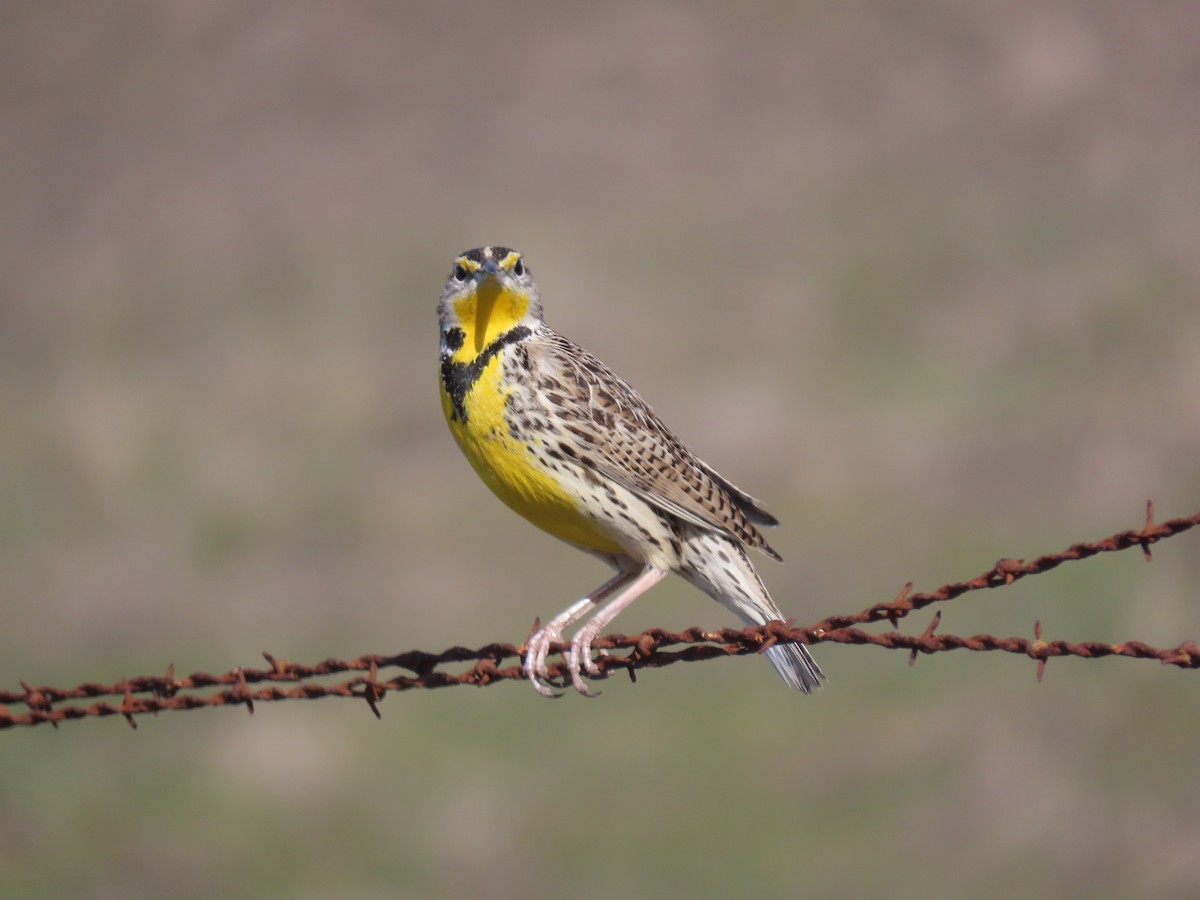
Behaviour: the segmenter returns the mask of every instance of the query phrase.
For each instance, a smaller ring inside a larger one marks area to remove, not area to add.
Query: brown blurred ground
[[[626,374],[703,456],[770,505],[785,523],[773,540],[789,564],[762,570],[782,606],[803,623],[890,597],[909,578],[923,588],[1134,525],[1148,496],[1164,516],[1194,512],[1200,498],[1200,49],[1200,9],[1190,2],[961,4],[907,3],[693,5],[77,3],[10,6],[0,29],[0,548],[3,680],[54,684],[255,662],[260,649],[300,659],[513,639],[604,577],[599,567],[514,520],[476,481],[446,435],[436,402],[434,304],[453,253],[491,241],[522,248],[541,282],[550,321]],[[1200,883],[1194,676],[1123,661],[1055,663],[1039,688],[1030,663],[987,656],[905,660],[867,649],[820,648],[831,686],[809,702],[787,695],[765,664],[745,660],[677,668],[606,688],[602,701],[546,703],[515,686],[388,699],[382,723],[335,703],[165,716],[134,733],[107,721],[8,735],[0,786],[0,859],[17,896],[414,896],[785,895],[1014,896],[1180,896]],[[945,631],[1028,633],[1040,617],[1051,637],[1176,643],[1198,633],[1196,538],[1164,544],[1150,568],[1130,554],[1082,564],[946,610]],[[659,589],[619,626],[728,624],[721,610],[682,584]]]

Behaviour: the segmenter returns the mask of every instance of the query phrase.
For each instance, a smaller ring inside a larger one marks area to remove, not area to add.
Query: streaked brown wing
[[[526,344],[542,395],[554,404],[564,432],[559,438],[569,443],[579,463],[625,487],[652,505],[696,526],[720,532],[775,559],[781,559],[753,524],[776,525],[778,520],[762,509],[757,500],[734,486],[693,454],[676,438],[632,387],[599,360],[554,331],[546,329]]]

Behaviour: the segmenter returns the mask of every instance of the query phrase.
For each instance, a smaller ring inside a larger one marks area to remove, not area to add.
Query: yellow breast
[[[541,462],[540,447],[543,436],[536,434],[514,434],[505,416],[505,399],[516,387],[504,383],[502,376],[502,357],[497,355],[489,361],[463,401],[465,417],[455,416],[454,403],[443,382],[441,393],[443,410],[454,438],[481,479],[504,503],[538,527],[559,538],[583,548],[599,552],[620,554],[624,551],[601,527],[596,520],[582,512],[579,493],[571,490],[567,479],[559,477]]]

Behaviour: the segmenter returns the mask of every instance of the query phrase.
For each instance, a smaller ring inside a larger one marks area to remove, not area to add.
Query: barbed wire
[[[1066,656],[1090,659],[1113,656],[1155,660],[1181,668],[1200,669],[1200,645],[1190,640],[1172,648],[1157,648],[1134,640],[1111,644],[1043,639],[1040,620],[1034,623],[1033,637],[961,636],[937,633],[940,610],[921,635],[869,632],[856,626],[887,620],[895,630],[900,620],[927,606],[948,601],[971,591],[1003,587],[1027,576],[1041,574],[1067,562],[1140,546],[1149,562],[1151,545],[1200,525],[1200,513],[1155,524],[1152,503],[1147,503],[1144,527],[1123,531],[1096,542],[1075,544],[1061,552],[1042,555],[1032,561],[1004,559],[969,581],[949,583],[930,593],[913,593],[909,582],[895,598],[852,615],[833,615],[807,628],[777,621],[749,628],[689,629],[675,633],[657,627],[633,636],[610,634],[593,642],[602,679],[615,670],[625,670],[633,680],[638,670],[760,652],[777,643],[833,643],[867,645],[910,652],[910,665],[919,653],[930,654],[954,650],[999,651],[1027,656],[1036,661],[1039,681],[1049,658]],[[164,711],[221,706],[245,706],[253,714],[255,702],[346,697],[364,700],[378,718],[380,702],[388,692],[465,685],[486,686],[509,680],[525,680],[520,661],[524,647],[509,643],[492,643],[476,649],[456,646],[437,653],[415,650],[388,656],[369,654],[350,660],[328,659],[310,666],[264,654],[268,668],[239,667],[220,675],[199,672],[176,678],[173,664],[162,675],[133,676],[112,684],[85,683],[72,688],[35,687],[21,680],[21,692],[0,691],[0,729],[96,717],[121,716],[136,729],[135,716]],[[563,679],[566,666],[562,661],[548,665],[551,679]],[[410,672],[381,680],[380,671],[394,667]],[[328,678],[359,672],[349,679],[327,683]],[[467,664],[459,671],[445,671],[444,665]],[[9,705],[25,706],[27,713],[10,712]],[[567,645],[555,644],[551,650],[561,652]]]

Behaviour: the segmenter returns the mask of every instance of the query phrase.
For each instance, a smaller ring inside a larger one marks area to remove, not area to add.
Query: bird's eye
[[[525,273],[525,268],[522,259],[517,259],[512,267],[513,274],[521,278]]]
[[[467,281],[468,273],[465,267],[460,264],[456,264],[453,271],[453,276],[457,281]]]

